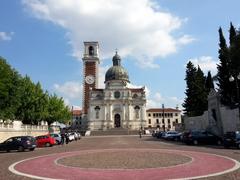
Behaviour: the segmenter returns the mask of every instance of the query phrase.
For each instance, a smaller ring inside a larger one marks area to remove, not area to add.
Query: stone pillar
[[[126,128],[127,124],[125,116],[125,104],[123,104],[122,109],[122,118],[121,116],[122,120],[122,123],[124,128]]]
[[[109,112],[108,110],[109,116],[110,125],[113,129],[114,127],[114,122],[112,116],[112,106],[113,105],[109,104]]]
[[[145,105],[142,105],[141,108],[141,125],[144,129],[145,126],[146,116],[146,110]]]

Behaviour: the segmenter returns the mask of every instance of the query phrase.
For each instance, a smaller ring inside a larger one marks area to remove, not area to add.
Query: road
[[[67,145],[63,145],[46,148],[38,148],[32,152],[12,152],[8,153],[2,152],[0,154],[0,179],[9,180],[32,179],[27,177],[16,175],[9,171],[9,166],[16,162],[26,159],[46,155],[56,154],[54,155],[63,154],[63,155],[76,151],[75,158],[69,158],[61,160],[63,165],[68,166],[77,166],[80,164],[82,168],[91,168],[90,165],[94,166],[94,168],[123,168],[121,165],[125,163],[125,168],[133,168],[132,172],[135,172],[134,167],[141,169],[159,167],[172,166],[178,164],[185,163],[191,161],[177,152],[183,151],[196,153],[201,152],[215,154],[228,157],[238,161],[240,161],[240,150],[236,149],[225,149],[220,146],[191,146],[183,144],[180,142],[170,142],[156,139],[150,136],[145,136],[141,139],[137,136],[112,136],[102,137],[83,137],[81,140],[72,142]],[[212,177],[199,178],[199,179],[218,180],[232,179],[233,180],[240,179],[240,169],[239,169],[232,172]],[[43,163],[39,160],[38,167],[40,168],[45,166],[48,167],[48,161],[42,161]],[[36,169],[38,168],[32,165],[29,165],[26,163],[27,170]],[[135,165],[129,160],[134,160],[134,158],[138,159],[142,159],[142,161],[137,161]],[[212,164],[214,165],[215,161],[213,159]],[[216,162],[216,168],[218,165],[217,160]],[[100,157],[98,153],[102,153]],[[111,177],[115,177],[113,173]],[[116,180],[120,178],[112,178]],[[74,179],[78,179],[77,177],[73,178]],[[100,160],[102,164],[99,164]],[[144,167],[147,165],[148,163],[148,167]],[[157,153],[161,151],[161,153]]]

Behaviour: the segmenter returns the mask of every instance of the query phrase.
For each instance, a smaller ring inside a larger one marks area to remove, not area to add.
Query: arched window
[[[135,109],[135,116],[137,120],[139,118],[139,114],[140,108],[139,106],[135,106],[134,111]]]
[[[97,106],[93,109],[95,109],[96,115],[96,119],[99,119],[99,114],[100,108],[101,107]]]
[[[92,56],[94,55],[94,49],[91,45],[89,48],[89,55]]]
[[[139,95],[135,94],[134,93],[133,98],[138,98],[138,96]]]

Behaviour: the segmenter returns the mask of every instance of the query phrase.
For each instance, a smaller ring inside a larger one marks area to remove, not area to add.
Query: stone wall
[[[208,97],[208,110],[204,112],[205,113],[201,116],[191,117],[184,117],[184,120],[185,130],[193,130],[206,129],[212,132],[217,135],[221,136],[225,133],[229,131],[235,131],[240,130],[240,121],[239,110],[238,108],[234,109],[231,109],[224,106],[220,103],[220,97],[219,93],[212,89]]]
[[[203,115],[202,116],[188,117],[184,117],[184,129],[187,130],[205,130],[208,126],[209,125],[208,118],[208,111],[205,111]]]
[[[240,130],[240,124],[239,113],[238,109],[228,109],[225,107],[221,107],[221,117],[223,125],[223,132],[225,133],[229,131],[235,131]]]
[[[16,136],[26,136],[24,135],[33,136],[35,137],[36,136],[43,135],[48,133],[48,131],[38,131],[32,130],[34,131],[18,131],[14,130],[16,131],[13,130],[9,131],[11,130],[6,131],[0,130],[0,142],[2,142],[11,137]]]
[[[2,142],[7,139],[14,136],[22,136],[26,135],[33,136],[37,136],[46,134],[50,131],[49,130],[52,132],[60,132],[60,131],[59,127],[51,126],[49,129],[49,127],[45,125],[41,126],[28,125],[24,125],[20,122],[22,121],[14,121],[12,122],[7,124],[5,123],[0,123],[0,142]]]

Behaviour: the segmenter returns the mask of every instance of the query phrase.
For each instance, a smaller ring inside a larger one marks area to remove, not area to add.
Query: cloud
[[[146,106],[147,109],[152,108],[161,108],[162,106],[162,104],[164,104],[166,108],[176,108],[177,105],[179,107],[179,109],[183,109],[182,106],[183,100],[176,97],[166,96],[161,96],[163,95],[159,92],[157,92],[153,94],[149,88],[145,86],[130,84],[128,84],[127,87],[130,88],[140,88],[145,87],[146,97],[147,101]]]
[[[104,85],[106,71],[108,70],[110,66],[108,65],[106,66],[99,66],[99,79],[98,77],[99,81],[98,84],[98,88],[105,88],[105,83]]]
[[[8,32],[0,32],[0,41],[8,41],[12,40],[12,36],[14,35],[14,32],[6,33]]]
[[[198,66],[199,65],[203,72],[206,73],[209,71],[211,71],[211,74],[214,75],[217,73],[217,65],[218,61],[216,60],[214,60],[214,58],[210,56],[200,56],[202,57],[194,58],[190,59],[191,62],[196,66]]]
[[[157,3],[153,0],[132,0],[130,1],[114,0],[44,0],[22,0],[23,4],[27,11],[37,18],[43,20],[49,21],[67,30],[67,36],[71,45],[73,50],[72,54],[81,60],[83,52],[83,41],[99,41],[103,59],[111,57],[115,48],[119,48],[119,53],[122,57],[131,56],[136,60],[139,66],[144,67],[154,68],[158,67],[156,60],[176,52],[180,46],[185,45],[193,41],[193,39],[190,35],[184,34],[180,36],[174,35],[174,32],[180,29],[183,24],[186,23],[186,18],[182,19],[168,12],[163,11]]]
[[[79,99],[81,99],[82,95],[82,91],[83,87],[82,88],[82,83],[73,81],[68,81],[61,85],[57,84],[54,84],[54,90],[58,95],[62,96],[64,100],[66,105],[71,105],[73,100]],[[80,100],[78,101],[81,102]]]
[[[153,94],[149,94],[148,96],[147,103],[147,109],[150,108],[162,108],[162,104],[164,104],[166,108],[176,108],[177,105],[180,108],[178,109],[183,109],[182,106],[183,100],[176,97],[162,96],[161,93],[157,92],[156,93],[152,95]]]
[[[178,39],[179,44],[181,44],[185,45],[190,43],[196,40],[196,39],[188,35],[183,35],[182,37]]]

